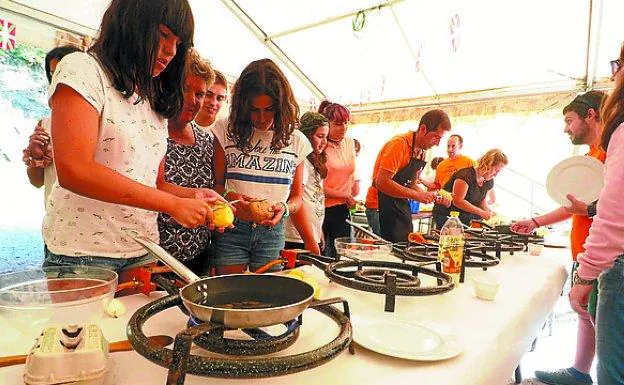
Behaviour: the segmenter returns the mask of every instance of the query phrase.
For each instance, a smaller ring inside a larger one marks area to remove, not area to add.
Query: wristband
[[[536,226],[537,227],[541,227],[539,223],[537,222],[535,218],[531,218],[531,220]]]
[[[285,218],[289,217],[290,213],[288,205],[286,202],[278,202],[282,205],[283,205],[285,210],[283,216],[281,217]]]
[[[587,207],[587,216],[591,218],[595,216],[597,213],[597,200],[596,202],[590,203]]]

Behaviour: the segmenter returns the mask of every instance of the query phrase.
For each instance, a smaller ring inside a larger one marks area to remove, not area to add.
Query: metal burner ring
[[[353,273],[354,275],[364,281],[374,283],[379,283],[383,284],[386,280],[385,278],[389,271],[385,269],[368,269],[364,270],[359,270]],[[416,276],[402,272],[398,271],[392,271],[392,273],[396,275],[397,281],[397,286],[412,286],[416,287],[420,285],[420,279]]]
[[[331,305],[321,305],[312,308],[322,313],[338,324],[340,331],[337,337],[329,343],[310,352],[282,357],[244,357],[226,358],[204,357],[191,354],[187,356],[186,373],[209,377],[230,378],[263,378],[299,372],[313,368],[329,361],[348,348],[352,341],[352,327],[348,317]],[[159,347],[148,340],[142,330],[144,323],[154,315],[168,308],[182,304],[179,294],[168,296],[145,305],[136,311],[131,318],[127,327],[127,336],[135,351],[149,360],[165,368],[170,367],[176,353],[171,349]]]
[[[417,296],[435,295],[445,293],[453,289],[455,285],[450,275],[423,267],[415,265],[402,263],[383,261],[344,261],[345,260],[328,264],[324,272],[326,277],[335,282],[349,288],[381,294],[387,294],[388,288],[384,283],[372,282],[367,282],[353,279],[341,273],[340,269],[346,269],[355,267],[359,269],[361,262],[368,268],[374,268],[391,269],[394,274],[398,270],[408,270],[412,275],[423,274],[437,279],[440,283],[436,286],[430,286],[396,285],[396,295]]]

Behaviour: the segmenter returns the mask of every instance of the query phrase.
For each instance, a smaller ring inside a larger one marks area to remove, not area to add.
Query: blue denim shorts
[[[603,385],[620,385],[624,383],[624,329],[621,325],[624,325],[624,256],[620,256],[614,263],[613,267],[602,272],[599,278],[598,304],[596,318],[597,366],[598,384]]]
[[[114,258],[94,256],[75,256],[57,255],[48,250],[48,248],[44,246],[44,258],[43,267],[56,266],[62,266],[83,265],[94,266],[108,269],[117,272],[129,268],[155,262],[154,258],[147,254],[142,256],[131,258]]]
[[[283,217],[276,226],[272,227],[259,225],[249,222],[236,219],[234,224],[234,228],[223,233],[219,233],[213,232],[212,257],[212,265],[217,266],[242,265],[249,265],[251,272],[274,260],[279,258],[281,250],[283,250],[285,244],[284,229],[284,221]],[[272,270],[281,270],[281,266],[275,266]]]

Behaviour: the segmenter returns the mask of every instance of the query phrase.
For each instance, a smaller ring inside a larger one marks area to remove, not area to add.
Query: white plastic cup
[[[474,292],[477,297],[481,299],[491,301],[495,298],[500,287],[500,281],[496,277],[489,275],[481,275],[470,278],[473,284]]]
[[[528,245],[528,250],[530,255],[534,256],[538,256],[542,254],[541,253],[543,249],[543,244],[538,244],[532,243]]]

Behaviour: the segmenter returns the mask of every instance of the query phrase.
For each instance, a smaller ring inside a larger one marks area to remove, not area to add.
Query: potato
[[[441,189],[439,191],[438,189],[438,194],[442,197],[444,198],[452,201],[453,199],[453,195],[449,192],[445,190]]]
[[[271,220],[274,216],[274,212],[270,210],[271,204],[266,200],[255,200],[250,203],[249,208],[252,218],[254,222],[259,223],[265,220]]]
[[[213,216],[210,221],[216,226],[226,228],[233,224],[234,220],[234,215],[232,210],[230,206],[226,204],[222,203],[218,203],[212,206]]]

